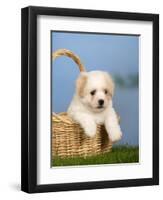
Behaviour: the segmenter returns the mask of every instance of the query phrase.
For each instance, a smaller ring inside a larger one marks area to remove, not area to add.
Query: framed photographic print
[[[29,193],[74,190],[153,185],[159,185],[159,18],[158,14],[131,13],[106,11],[40,7],[31,6],[22,9],[22,64],[22,109],[21,172],[21,186],[22,190]]]

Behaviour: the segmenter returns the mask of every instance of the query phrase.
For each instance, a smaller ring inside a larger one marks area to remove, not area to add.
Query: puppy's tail
[[[60,49],[56,50],[56,51],[52,53],[52,58],[53,60],[61,56],[67,56],[73,59],[73,60],[79,67],[80,72],[85,72],[86,71],[84,66],[81,62],[80,58],[75,54],[71,51],[66,49]]]

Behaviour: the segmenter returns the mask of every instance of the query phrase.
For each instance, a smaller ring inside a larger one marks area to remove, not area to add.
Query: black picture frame
[[[21,90],[21,159],[21,190],[30,193],[43,192],[62,191],[75,190],[92,189],[109,188],[122,187],[155,185],[159,185],[159,14],[132,13],[124,12],[103,11],[95,10],[69,9],[63,8],[38,7],[30,6],[30,7],[22,8],[21,15]],[[37,15],[53,15],[58,16],[85,17],[92,18],[115,19],[146,21],[151,21],[153,24],[153,178],[147,178],[124,180],[102,181],[55,184],[39,185],[37,183]]]

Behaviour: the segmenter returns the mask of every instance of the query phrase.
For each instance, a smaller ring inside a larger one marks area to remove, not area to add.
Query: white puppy
[[[70,105],[68,109],[68,115],[77,122],[79,123],[84,130],[87,136],[93,137],[96,133],[97,124],[104,124],[110,140],[113,142],[120,140],[122,136],[122,134],[117,118],[115,111],[112,104],[112,99],[114,91],[114,83],[111,77],[108,73],[101,71],[93,71],[89,72],[81,72],[77,80],[76,85],[76,92]]]

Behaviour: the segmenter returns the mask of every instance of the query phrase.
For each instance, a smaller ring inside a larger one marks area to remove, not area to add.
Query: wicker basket
[[[76,156],[87,156],[96,155],[102,153],[111,151],[112,145],[108,140],[108,136],[103,125],[98,125],[97,130],[95,137],[91,138],[87,136],[86,135],[80,125],[75,122],[65,113],[61,113],[59,114],[53,114],[52,117],[52,156],[59,156],[64,157],[71,156],[69,157]]]
[[[112,148],[112,143],[109,141],[108,136],[105,129],[103,125],[98,125],[97,127],[97,131],[95,137],[91,138],[87,136],[86,135],[80,125],[71,119],[67,114],[68,113],[53,113],[52,116],[52,157],[58,156],[63,157],[67,157],[80,156],[84,157],[88,156],[95,155],[107,152],[110,152]],[[79,57],[74,54],[70,51],[65,49],[60,49],[58,50],[52,54],[52,58],[54,59],[60,56],[64,55],[70,57],[76,62],[79,67],[80,72],[81,71],[85,71],[85,69],[80,60]]]

